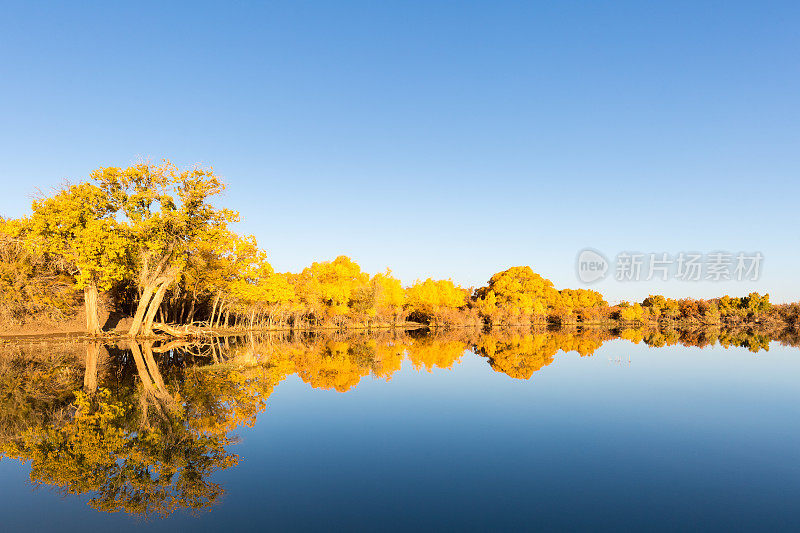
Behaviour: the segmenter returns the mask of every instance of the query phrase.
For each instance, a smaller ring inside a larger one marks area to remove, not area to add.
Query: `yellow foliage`
[[[334,261],[316,262],[309,267],[305,268],[297,278],[296,285],[300,297],[309,308],[318,313],[328,313],[332,315],[346,315],[349,311],[349,305],[353,299],[357,290],[365,287],[369,281],[369,275],[362,272],[359,266],[346,256],[339,256]]]

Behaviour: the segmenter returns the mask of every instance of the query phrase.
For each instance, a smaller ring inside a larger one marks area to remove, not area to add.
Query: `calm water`
[[[9,457],[0,458],[0,530],[75,530],[382,529],[495,529],[800,530],[800,350],[777,342],[736,336],[717,338],[716,333],[678,337],[627,332],[624,340],[605,333],[539,332],[461,333],[441,336],[397,335],[303,339],[230,339],[199,347],[104,346],[87,346],[77,342],[0,347],[3,449]],[[76,411],[74,391],[95,385],[99,386]],[[127,409],[109,414],[108,405]]]

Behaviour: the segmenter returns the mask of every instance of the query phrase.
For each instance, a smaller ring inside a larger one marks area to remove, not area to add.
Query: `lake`
[[[208,340],[201,343],[87,343],[79,339],[26,339],[0,344],[0,453],[0,530],[325,530],[496,530],[500,529],[581,530],[800,530],[800,354],[795,337],[771,339],[741,332],[505,330],[486,332],[407,333],[250,336]]]

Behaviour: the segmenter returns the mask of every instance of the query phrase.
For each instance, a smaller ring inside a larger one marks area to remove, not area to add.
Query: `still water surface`
[[[0,470],[0,530],[126,530],[335,529],[496,529],[800,530],[800,352],[798,348],[762,339],[720,339],[715,332],[701,342],[627,334],[628,340],[597,332],[510,332],[448,335],[395,335],[292,339],[219,339],[210,346],[88,345],[73,341],[0,346],[2,431]]]

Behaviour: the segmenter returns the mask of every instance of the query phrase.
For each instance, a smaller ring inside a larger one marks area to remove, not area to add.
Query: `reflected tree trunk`
[[[143,357],[141,348],[138,343],[130,343],[130,347],[136,368],[144,389],[146,393],[150,393],[155,394],[156,390],[155,389],[153,380],[148,370],[147,365]]]
[[[143,343],[140,347],[139,343],[131,342],[130,347],[138,374],[142,382],[145,392],[152,394],[156,397],[163,400],[172,400],[167,390],[162,376],[153,356],[153,343],[149,342]]]
[[[85,369],[84,378],[84,389],[86,392],[93,393],[97,391],[98,377],[98,362],[100,351],[100,343],[88,343],[86,347]]]
[[[149,425],[149,412],[151,406],[155,408],[155,412],[163,419],[169,419],[174,409],[176,402],[167,390],[162,376],[153,356],[153,342],[145,342],[141,346],[135,342],[131,342],[130,347],[138,374],[141,381],[143,390],[140,400],[144,424]]]
[[[157,365],[153,353],[153,342],[143,343],[142,348],[143,356],[149,372],[152,377],[155,384],[160,393],[168,395],[168,393],[163,378]]]
[[[219,364],[220,361],[217,355],[217,342],[216,338],[213,338],[211,344],[211,352],[212,360],[214,364]]]

